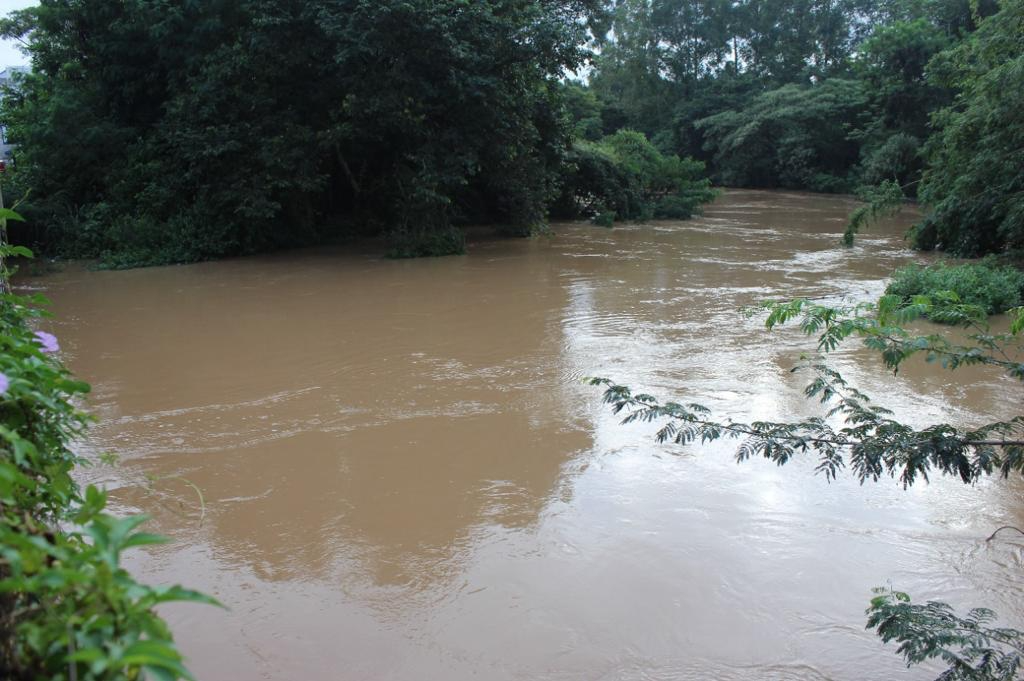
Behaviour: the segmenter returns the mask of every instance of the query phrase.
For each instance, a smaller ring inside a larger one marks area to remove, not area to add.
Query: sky
[[[0,68],[17,65],[26,65],[28,61],[27,57],[18,50],[17,43],[13,41],[0,40]],[[37,0],[0,0],[0,15],[5,15],[11,11],[31,6],[37,4]]]

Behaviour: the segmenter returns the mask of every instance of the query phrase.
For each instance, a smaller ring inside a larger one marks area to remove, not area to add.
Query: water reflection
[[[728,443],[699,450],[655,446],[648,426],[621,427],[579,378],[603,374],[666,397],[693,396],[736,418],[779,418],[808,412],[800,391],[806,378],[788,371],[810,344],[792,330],[765,334],[758,320],[739,317],[737,309],[767,297],[876,297],[889,270],[914,258],[900,240],[910,215],[874,227],[852,250],[835,248],[849,200],[765,192],[730,192],[696,221],[606,229],[564,224],[550,240],[478,242],[464,258],[402,262],[323,252],[117,273],[70,271],[38,281],[54,300],[71,365],[97,388],[91,405],[102,419],[88,448],[122,453],[122,467],[90,469],[86,477],[113,486],[118,508],[152,512],[157,527],[180,541],[136,558],[134,566],[149,579],[184,582],[217,593],[231,612],[175,607],[167,611],[199,677],[213,679],[569,679],[792,679],[929,678],[926,672],[907,673],[861,626],[869,588],[891,582],[918,595],[994,607],[1019,624],[1021,544],[1011,537],[989,546],[981,540],[999,523],[1023,523],[1020,484],[989,481],[970,489],[949,480],[905,492],[893,483],[862,487],[847,478],[829,486],[801,461],[782,471],[762,461],[735,466]],[[909,419],[970,422],[1013,409],[1004,396],[1018,387],[994,373],[975,370],[955,380],[931,367],[911,366],[894,381],[869,353],[852,348],[836,358],[849,378]],[[184,480],[201,488],[207,507],[202,524],[196,495]]]

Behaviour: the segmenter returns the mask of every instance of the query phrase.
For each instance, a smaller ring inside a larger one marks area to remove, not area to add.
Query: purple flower
[[[41,331],[35,331],[35,337],[38,343],[42,346],[41,351],[45,353],[57,353],[60,349],[57,339],[53,334]]]
[[[10,382],[8,377],[0,371],[0,395],[5,394],[9,388]]]

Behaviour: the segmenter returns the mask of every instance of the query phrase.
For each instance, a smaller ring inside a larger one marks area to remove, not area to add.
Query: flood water
[[[933,678],[925,668],[911,671],[863,625],[872,587],[891,585],[916,597],[996,609],[1008,625],[1024,626],[1024,595],[1020,580],[1024,543],[1007,532],[990,545],[983,540],[1000,524],[1024,525],[1024,485],[998,480],[970,487],[942,478],[904,492],[894,480],[861,486],[847,475],[830,485],[804,460],[780,469],[764,460],[735,464],[732,443],[686,448],[656,445],[651,426],[621,426],[581,377],[605,376],[666,398],[698,400],[733,418],[783,418],[817,412],[800,394],[808,376],[788,372],[815,343],[792,332],[768,332],[736,310],[768,297],[873,298],[893,268],[924,257],[909,252],[901,236],[913,215],[869,229],[851,250],[836,246],[852,201],[811,195],[730,190],[695,221],[602,228],[584,224],[556,225],[552,238],[473,242],[468,256],[396,262],[350,251],[307,251],[189,266],[113,272],[74,269],[26,281],[54,300],[56,330],[71,368],[95,387],[88,406],[100,418],[85,453],[116,452],[121,464],[86,469],[82,480],[109,486],[116,511],[151,513],[151,527],[177,541],[131,558],[131,568],[148,581],[183,584],[215,594],[229,610],[182,604],[164,610],[199,680],[425,680],[800,679]],[[895,378],[853,343],[833,361],[860,388],[917,426],[941,420],[973,425],[1019,412],[1021,387],[996,373],[912,365]]]

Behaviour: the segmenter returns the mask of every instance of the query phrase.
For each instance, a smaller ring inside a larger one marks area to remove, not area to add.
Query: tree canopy
[[[458,220],[490,221],[522,234],[540,224],[556,188],[557,172],[567,141],[557,88],[562,74],[583,64],[588,23],[600,14],[596,1],[336,0],[324,3],[219,0],[212,2],[134,0],[112,3],[95,0],[44,0],[39,6],[15,13],[0,26],[4,35],[27,40],[34,69],[4,102],[4,119],[17,146],[18,186],[33,193],[24,209],[39,231],[34,239],[86,256],[114,249],[125,258],[145,261],[199,259],[312,241],[327,235],[386,232],[403,244],[446,233]]]
[[[398,255],[458,252],[463,246],[457,224],[490,222],[510,234],[529,234],[553,217],[652,216],[656,206],[628,199],[632,174],[607,153],[607,141],[624,130],[643,135],[663,157],[702,162],[716,184],[847,193],[888,183],[926,204],[927,217],[913,234],[915,246],[970,256],[1024,248],[1021,120],[1022,0],[568,0],[443,0],[333,0],[326,2],[100,0],[42,0],[39,6],[12,13],[0,23],[0,34],[26,42],[34,69],[4,99],[0,116],[17,146],[15,189],[32,195],[23,210],[31,220],[15,237],[67,255],[102,255],[117,264],[192,260],[366,234],[388,234]],[[668,215],[690,215],[705,198],[685,190]],[[603,200],[581,199],[577,184],[601,176]]]

